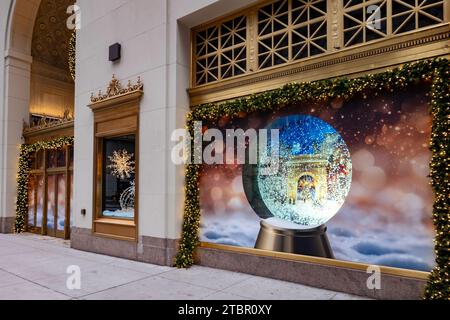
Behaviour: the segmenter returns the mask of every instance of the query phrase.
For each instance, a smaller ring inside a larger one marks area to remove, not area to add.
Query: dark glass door
[[[72,225],[72,208],[71,210],[73,177],[72,169],[71,152],[64,149],[42,152],[42,155],[35,155],[34,159],[45,158],[45,165],[41,166],[33,162],[28,188],[28,206],[27,229],[29,232],[66,239],[70,239],[70,229]]]

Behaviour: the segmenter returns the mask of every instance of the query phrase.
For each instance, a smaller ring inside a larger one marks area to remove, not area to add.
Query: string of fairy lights
[[[74,31],[71,36],[68,47],[68,59],[69,71],[72,78],[75,82],[76,74],[76,31]]]
[[[450,67],[448,59],[432,59],[404,65],[396,69],[355,79],[342,78],[303,83],[295,83],[289,84],[279,89],[225,102],[204,104],[194,107],[187,117],[187,128],[193,137],[194,121],[200,121],[216,123],[223,119],[241,118],[256,112],[276,111],[295,104],[311,102],[341,100],[348,100],[359,95],[366,99],[371,94],[377,95],[382,92],[389,92],[393,93],[415,84],[426,83],[431,84],[431,106],[430,110],[433,121],[432,135],[430,146],[433,155],[430,165],[430,172],[431,183],[436,196],[433,212],[433,218],[436,230],[436,267],[431,274],[425,293],[426,299],[450,299],[450,138],[450,82],[449,77]],[[201,165],[187,165],[185,181],[185,200],[183,230],[178,254],[175,263],[178,268],[187,268],[194,264],[195,252],[200,243],[199,236],[200,218],[199,178]]]

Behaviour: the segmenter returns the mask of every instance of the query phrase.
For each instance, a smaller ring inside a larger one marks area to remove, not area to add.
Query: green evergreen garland
[[[197,106],[187,115],[187,128],[192,134],[195,121],[217,122],[224,117],[231,119],[248,115],[255,112],[276,111],[294,104],[331,100],[335,98],[349,100],[358,94],[366,98],[369,93],[394,92],[422,82],[432,82],[432,99],[430,111],[433,119],[433,129],[431,143],[431,149],[433,156],[430,166],[432,184],[436,197],[433,215],[437,233],[436,244],[437,266],[431,275],[425,294],[427,299],[450,299],[450,139],[450,83],[449,79],[450,65],[447,59],[423,60],[412,64],[406,64],[399,68],[378,74],[370,74],[364,77],[353,79],[343,78],[323,80],[315,82],[289,84],[279,89],[221,103],[210,103]],[[187,165],[186,171],[184,219],[182,236],[176,261],[176,266],[180,268],[186,268],[194,264],[194,253],[199,244],[200,209],[199,188],[199,174],[201,169],[201,165]]]
[[[73,137],[63,137],[47,142],[39,142],[29,145],[25,144],[21,145],[19,161],[19,165],[17,181],[16,217],[15,226],[15,233],[21,233],[26,231],[26,222],[28,211],[28,189],[30,170],[30,157],[32,153],[44,150],[55,150],[66,146],[73,145],[74,139]]]

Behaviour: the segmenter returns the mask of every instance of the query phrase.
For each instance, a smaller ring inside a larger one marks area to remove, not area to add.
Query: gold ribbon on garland
[[[437,266],[431,274],[425,294],[426,299],[450,299],[450,73],[450,67],[448,59],[437,59],[420,61],[378,74],[372,74],[356,79],[341,78],[324,80],[313,82],[288,84],[279,89],[253,95],[235,100],[219,103],[209,103],[194,107],[187,117],[187,127],[193,137],[194,121],[219,121],[223,116],[231,119],[257,112],[276,111],[291,105],[316,101],[327,101],[335,98],[348,100],[358,95],[367,98],[367,93],[394,92],[422,82],[432,82],[430,111],[433,122],[432,134],[430,147],[433,155],[430,165],[430,173],[431,183],[436,196],[433,212],[433,218],[436,229],[436,257]],[[178,268],[186,268],[193,265],[195,251],[199,245],[200,208],[199,189],[199,176],[202,165],[187,165],[185,181],[185,196],[184,219],[181,241],[175,263]]]

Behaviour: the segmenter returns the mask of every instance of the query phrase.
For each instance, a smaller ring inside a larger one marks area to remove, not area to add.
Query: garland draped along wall
[[[74,31],[71,36],[70,41],[69,39],[68,54],[68,62],[70,74],[74,82],[76,79],[76,31]]]
[[[17,180],[17,191],[16,210],[15,233],[21,233],[26,231],[26,222],[28,210],[28,187],[30,171],[30,163],[31,165],[30,157],[32,153],[44,150],[55,150],[67,146],[73,145],[74,139],[73,137],[63,137],[47,142],[38,142],[30,145],[24,144],[22,145],[20,150],[19,165]]]
[[[378,74],[370,74],[364,77],[354,79],[342,78],[306,83],[293,83],[276,90],[270,91],[231,101],[220,103],[210,103],[194,107],[187,117],[187,127],[193,137],[194,121],[216,122],[225,117],[230,119],[243,117],[254,112],[276,111],[291,105],[315,101],[328,101],[334,99],[342,99],[349,100],[358,95],[365,98],[372,93],[400,91],[413,84],[422,82],[432,83],[430,112],[433,120],[432,134],[430,147],[433,155],[430,165],[430,172],[431,184],[436,196],[433,212],[433,218],[436,230],[436,268],[431,273],[425,295],[426,299],[450,299],[450,78],[450,65],[447,59],[423,60],[412,64],[406,64],[399,68]],[[176,258],[176,266],[180,268],[186,268],[194,264],[194,253],[199,244],[200,207],[199,192],[199,176],[202,165],[187,165],[186,171],[184,220],[181,240],[178,254]]]

